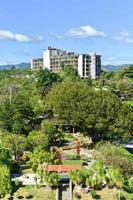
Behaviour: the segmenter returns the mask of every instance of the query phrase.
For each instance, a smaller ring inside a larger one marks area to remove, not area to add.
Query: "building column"
[[[70,179],[69,183],[70,195],[70,200],[74,199],[73,198],[73,194],[72,183]]]
[[[59,200],[59,185],[56,190],[56,200]]]

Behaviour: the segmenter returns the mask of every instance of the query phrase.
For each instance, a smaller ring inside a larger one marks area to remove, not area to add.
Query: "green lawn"
[[[133,154],[132,154],[124,148],[122,147],[121,149],[119,146],[118,151],[122,156],[126,157],[131,160],[133,161]]]
[[[81,161],[79,160],[63,160],[63,164],[66,165],[81,165]]]
[[[120,192],[118,190],[114,188],[114,189],[105,188],[100,191],[97,191],[97,194],[100,195],[101,199],[104,200],[118,200],[118,195],[116,195]],[[90,194],[90,193],[85,194],[81,192],[81,199],[84,200],[93,200]],[[126,198],[126,200],[133,200],[133,194],[128,193],[126,192],[122,192]],[[73,200],[77,200],[78,199],[74,196]]]
[[[31,186],[31,185],[29,186],[25,186],[20,188],[15,192],[14,196],[16,197],[23,196],[21,197],[26,197],[31,195],[32,198],[29,199],[34,200],[45,200],[43,199],[50,200],[55,200],[55,191],[51,190],[53,191],[48,191],[44,188],[46,187],[41,187],[38,189],[37,190],[35,186]],[[27,198],[23,198],[21,199],[25,199]],[[20,198],[15,198],[18,199]]]
[[[30,173],[34,173],[31,168],[26,168],[28,169],[23,169],[21,172],[24,174]]]
[[[64,140],[68,142],[72,142],[75,141],[75,136],[74,138],[73,133],[63,133],[64,139]]]

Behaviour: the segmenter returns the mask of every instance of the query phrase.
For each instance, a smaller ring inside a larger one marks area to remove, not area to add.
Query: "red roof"
[[[68,172],[76,170],[78,170],[82,167],[79,165],[48,165],[47,167],[47,171],[51,172],[55,171],[56,172]]]

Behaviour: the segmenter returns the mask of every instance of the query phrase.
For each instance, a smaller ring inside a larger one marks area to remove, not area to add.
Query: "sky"
[[[42,57],[43,49],[45,49],[49,46],[53,46],[59,48],[69,51],[74,51],[78,53],[88,53],[95,52],[102,55],[102,64],[129,64],[133,63],[133,0],[0,0],[0,64],[12,64],[24,62],[29,62],[33,58]]]

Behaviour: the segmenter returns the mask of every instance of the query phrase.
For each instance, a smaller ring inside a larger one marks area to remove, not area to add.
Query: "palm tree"
[[[118,169],[115,169],[111,167],[110,167],[106,169],[106,179],[109,185],[109,187],[113,187],[116,186],[118,188],[122,188],[124,184],[124,180],[120,173]]]
[[[81,185],[84,181],[84,172],[81,170],[74,170],[76,171],[71,171],[70,174],[70,178],[73,184],[77,186],[76,187],[79,191],[81,189]]]
[[[60,177],[58,173],[56,172],[48,173],[50,172],[45,171],[44,175],[44,179],[47,183],[47,188],[50,189],[52,188],[50,187],[57,187],[59,183]]]

